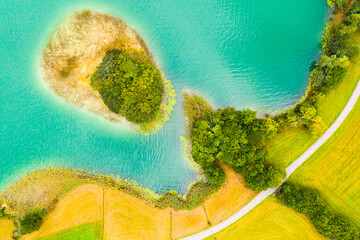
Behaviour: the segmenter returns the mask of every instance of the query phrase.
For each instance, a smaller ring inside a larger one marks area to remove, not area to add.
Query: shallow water
[[[184,121],[181,106],[181,93],[188,88],[206,97],[216,107],[233,106],[239,108],[274,111],[290,106],[298,100],[305,91],[310,66],[318,54],[322,33],[329,11],[325,0],[208,0],[200,1],[186,0],[178,1],[152,0],[116,0],[98,1],[84,0],[42,1],[0,1],[0,158],[0,191],[31,170],[52,166],[81,168],[132,179],[158,193],[171,189],[184,193],[189,185],[196,177],[196,172],[183,156],[183,149],[180,138],[184,133]],[[132,131],[118,126],[66,102],[48,90],[38,73],[39,55],[57,25],[75,10],[90,8],[117,16],[136,29],[147,43],[164,73],[171,81],[177,93],[177,103],[169,121],[158,134],[149,136],[136,135]]]

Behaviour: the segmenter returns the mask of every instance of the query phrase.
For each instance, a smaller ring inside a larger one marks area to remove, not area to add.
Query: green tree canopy
[[[360,239],[360,234],[359,229],[351,222],[347,219],[336,214],[327,204],[317,191],[305,188],[295,184],[287,182],[285,182],[277,196],[286,206],[309,216],[316,229],[323,235],[331,239],[351,240]]]
[[[281,180],[284,175],[282,170],[273,165],[265,163],[268,155],[265,149],[266,139],[274,135],[279,125],[271,119],[256,119],[256,112],[247,109],[242,111],[229,107],[224,109],[219,109],[212,114],[207,120],[199,119],[195,122],[191,135],[192,141],[192,155],[195,161],[203,167],[208,180],[212,183],[222,182],[223,174],[218,166],[214,164],[216,159],[221,162],[233,167],[235,171],[243,175],[249,187],[256,191],[264,190],[270,187],[276,187],[281,184]]]
[[[140,54],[134,54],[131,56],[120,50],[113,50],[107,52],[102,62],[91,77],[91,84],[94,89],[98,90],[104,102],[108,107],[112,111],[123,116],[128,120],[135,123],[148,123],[152,121],[159,110],[160,104],[162,100],[163,90],[160,72],[157,69],[147,58]]]

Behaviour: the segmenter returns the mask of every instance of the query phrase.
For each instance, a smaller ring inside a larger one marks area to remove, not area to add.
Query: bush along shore
[[[278,187],[285,176],[285,171],[278,166],[267,162],[268,155],[264,145],[268,140],[289,125],[305,126],[316,136],[320,135],[326,128],[321,119],[317,114],[317,101],[343,80],[352,59],[358,54],[358,47],[353,45],[351,39],[358,30],[360,25],[360,3],[354,1],[350,4],[346,1],[327,1],[335,7],[334,13],[340,13],[342,17],[341,22],[331,21],[327,27],[323,39],[322,45],[323,49],[322,54],[311,72],[308,89],[305,97],[292,108],[272,117],[268,116],[262,119],[256,118],[256,112],[249,110],[236,110],[231,107],[215,110],[208,104],[206,100],[195,94],[184,93],[184,100],[183,104],[186,120],[186,138],[191,157],[202,169],[206,178],[192,184],[185,196],[181,196],[173,190],[160,196],[150,192],[107,176],[93,174],[80,171],[63,169],[52,169],[35,172],[49,176],[55,174],[59,182],[59,188],[50,200],[45,200],[40,204],[35,203],[30,207],[26,205],[27,199],[17,189],[29,188],[31,179],[26,178],[3,192],[0,196],[0,204],[5,203],[9,206],[9,211],[4,210],[0,216],[14,219],[17,224],[16,236],[32,231],[40,226],[42,218],[55,207],[56,202],[66,193],[78,186],[85,184],[98,184],[114,188],[123,191],[143,200],[153,206],[163,209],[170,207],[176,210],[187,209],[193,209],[200,205],[220,188],[226,177],[223,169],[219,167],[219,163],[227,164],[244,177],[248,186],[255,191],[260,191],[272,187]],[[131,90],[134,86],[127,81],[137,78],[141,81],[152,79],[146,84],[155,89],[158,97],[165,88],[159,86],[159,74],[150,63],[142,59],[141,53],[129,53],[119,50],[113,50],[106,53],[102,62],[92,76],[91,85],[100,92],[102,98],[110,108],[122,113],[134,122],[148,123],[157,118],[156,110],[159,106],[159,98],[150,99],[145,105],[136,105],[136,99],[147,95],[146,91],[137,93]],[[284,185],[279,197],[289,206],[296,210],[302,203],[291,205],[288,201],[298,195],[305,196],[306,192],[290,185]],[[337,226],[342,225],[352,233],[357,234],[345,219],[337,217],[331,213],[329,219],[335,223],[330,226]],[[321,229],[321,223],[317,226],[317,220],[312,220],[318,230],[326,236],[344,236],[340,228],[336,234],[334,229],[330,231]],[[314,207],[331,212],[315,192],[308,195],[313,196],[321,203],[314,202]],[[171,87],[167,94],[173,97],[174,93]],[[107,64],[113,66],[112,70],[106,69]],[[127,90],[123,92],[118,91],[120,87]],[[64,175],[70,179],[66,184]],[[121,66],[116,64],[120,62],[127,64]],[[30,226],[20,225],[31,222]],[[117,79],[118,75],[122,75],[123,79]],[[304,210],[309,216],[311,211]],[[34,187],[43,180],[39,180]],[[292,192],[297,192],[293,197]],[[87,12],[83,12],[86,18]],[[171,101],[170,106],[175,103]]]

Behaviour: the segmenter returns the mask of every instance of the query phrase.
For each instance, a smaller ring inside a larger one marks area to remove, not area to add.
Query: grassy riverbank
[[[19,181],[12,185],[0,194],[0,204],[7,204],[6,214],[10,215],[18,219],[20,219],[33,210],[41,208],[51,212],[60,199],[77,187],[87,184],[94,184],[120,191],[151,204],[156,200],[157,196],[148,190],[140,188],[136,183],[120,180],[116,180],[109,176],[100,175],[96,175],[77,170],[52,168],[51,169],[35,171],[23,177]]]

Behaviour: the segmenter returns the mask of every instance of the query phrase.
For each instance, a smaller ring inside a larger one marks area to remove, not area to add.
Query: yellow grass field
[[[296,240],[301,239],[312,240],[316,239],[319,240],[326,239],[319,234],[307,218],[306,216],[286,207],[282,204],[272,197],[269,197],[257,207],[244,217],[222,231],[211,236],[207,240],[259,240],[263,239],[270,240],[274,239],[279,240]]]
[[[339,213],[349,218],[360,228],[360,185],[359,183],[360,169],[360,100],[359,99],[356,106],[333,136],[309,159],[291,176],[290,180],[315,189],[319,190],[331,206]]]
[[[104,217],[104,239],[109,240],[127,239],[128,240],[161,240],[170,239],[170,210],[168,209],[162,211],[158,209],[151,207],[140,200],[122,193],[112,190],[105,190]]]
[[[6,219],[0,219],[0,240],[8,240],[12,239],[13,232],[14,228],[14,224],[12,220]]]
[[[222,221],[228,217],[232,215],[244,206],[253,199],[257,194],[246,186],[244,178],[240,175],[235,173],[233,169],[225,165],[221,165],[226,171],[226,175],[227,177],[225,183],[221,189],[214,195],[209,199],[204,204],[210,223],[214,225]]]
[[[110,188],[93,185],[84,185],[77,188],[71,192],[59,201],[54,211],[49,214],[45,219],[43,224],[39,231],[23,236],[20,240],[46,239],[57,234],[62,234],[64,230],[73,228],[84,224],[97,222],[103,234],[103,239],[124,239],[128,240],[135,239],[154,239],[158,240],[165,239],[177,239],[208,228],[209,224],[215,224],[227,218],[240,209],[257,194],[245,187],[243,178],[235,173],[230,167],[223,166],[226,172],[227,178],[222,188],[202,205],[195,209],[190,211],[183,210],[177,211],[170,209],[161,210],[153,207],[138,199],[125,193],[110,189]]]
[[[177,239],[191,234],[205,229],[209,227],[209,225],[207,221],[207,217],[205,212],[203,206],[200,206],[195,209],[191,211],[184,210],[176,211],[172,210],[172,220],[171,231],[172,239]]]

